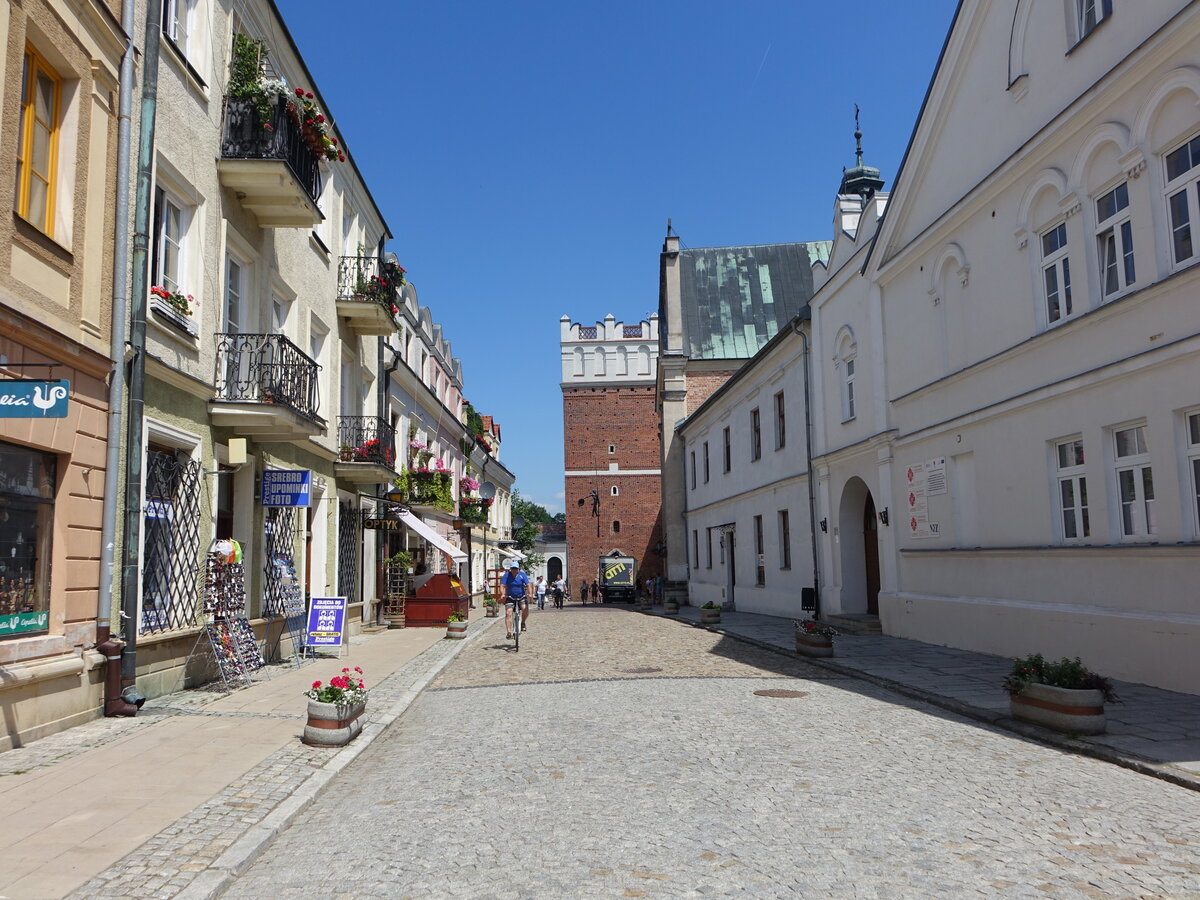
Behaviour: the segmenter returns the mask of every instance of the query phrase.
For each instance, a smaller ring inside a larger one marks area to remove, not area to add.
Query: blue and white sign
[[[311,485],[311,470],[265,470],[262,474],[260,502],[263,507],[310,507]]]
[[[0,417],[17,418],[64,418],[67,414],[69,402],[70,384],[67,380],[37,382],[20,382],[0,381]]]
[[[347,608],[347,597],[312,597],[310,601],[305,645],[311,647],[320,647],[341,646],[344,642],[344,630]]]

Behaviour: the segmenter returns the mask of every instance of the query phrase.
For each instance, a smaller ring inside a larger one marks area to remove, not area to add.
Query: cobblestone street
[[[675,897],[679,896],[834,897],[1200,898],[1200,795],[1102,762],[1076,757],[741,641],[619,607],[576,607],[532,613],[520,654],[508,651],[501,622],[467,648],[394,725],[353,762],[226,892],[226,897]],[[786,691],[788,696],[757,696],[763,690]]]

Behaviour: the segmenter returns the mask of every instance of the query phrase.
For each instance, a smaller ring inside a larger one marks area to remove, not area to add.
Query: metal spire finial
[[[856,130],[854,135],[856,140],[856,166],[861,168],[863,164],[862,135],[859,118],[860,111],[859,106],[855,103],[855,118]]]

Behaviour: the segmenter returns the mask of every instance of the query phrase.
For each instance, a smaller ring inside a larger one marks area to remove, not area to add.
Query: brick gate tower
[[[661,454],[655,402],[659,332],[657,314],[635,325],[619,324],[611,314],[593,325],[573,324],[567,315],[560,320],[564,433],[565,505],[567,521],[568,581],[574,597],[582,580],[595,580],[599,557],[616,549],[637,559],[639,579],[661,574],[660,475]]]

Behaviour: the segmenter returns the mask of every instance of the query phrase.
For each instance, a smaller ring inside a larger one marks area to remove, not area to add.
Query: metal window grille
[[[189,627],[196,624],[198,595],[201,468],[200,462],[169,452],[151,451],[147,453],[145,485],[142,603],[140,633],[154,633]]]
[[[359,532],[359,520],[353,504],[343,500],[339,505],[338,551],[338,594],[347,598],[348,603],[357,603]]]
[[[268,509],[265,531],[266,555],[262,614],[268,618],[302,615],[304,610],[304,600],[294,565],[295,509],[291,507],[277,507]]]

